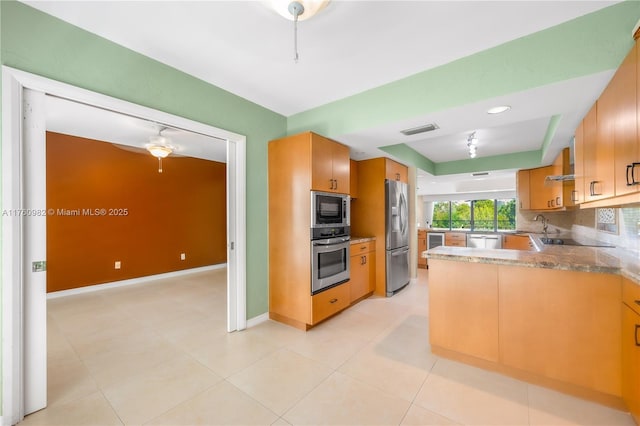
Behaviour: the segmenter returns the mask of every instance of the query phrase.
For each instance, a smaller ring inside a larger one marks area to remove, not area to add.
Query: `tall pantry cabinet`
[[[306,132],[269,142],[268,148],[269,162],[268,172],[269,184],[269,313],[271,318],[305,330],[350,305],[349,281],[314,296],[311,295],[311,190],[349,194],[350,168],[349,148],[336,142],[311,132]]]
[[[358,198],[352,201],[351,210],[351,234],[358,236],[371,236],[376,238],[375,263],[375,295],[386,296],[386,283],[385,200],[385,179],[395,180],[408,183],[408,167],[387,158],[375,158],[358,162]]]

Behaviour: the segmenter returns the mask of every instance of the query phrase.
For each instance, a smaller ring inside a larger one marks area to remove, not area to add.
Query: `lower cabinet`
[[[312,325],[316,324],[321,321],[329,317],[346,308],[350,305],[350,282],[347,282],[334,287],[312,296]]]
[[[499,275],[500,354],[502,363],[508,366],[611,395],[620,396],[621,358],[620,304],[621,275],[507,266],[501,265]]]
[[[533,244],[531,242],[529,235],[504,235],[502,249],[525,250],[530,250],[533,248]]]
[[[350,269],[350,302],[352,303],[362,298],[371,294],[375,289],[375,241],[351,244]]]
[[[465,263],[435,259],[429,259],[429,304],[430,344],[435,346],[487,360],[497,362],[499,357],[498,344],[498,266],[490,264]]]
[[[449,246],[466,247],[466,233],[460,232],[446,232],[445,235],[445,246]]]
[[[635,419],[636,423],[640,425],[640,286],[626,279],[623,281],[622,330],[622,397],[629,410]]]
[[[427,269],[427,258],[422,257],[422,253],[427,250],[427,232],[424,230],[420,230],[418,233],[418,260],[417,264],[418,268]]]
[[[618,275],[457,261],[431,258],[429,262],[429,291],[430,343],[435,354],[456,359],[569,393],[605,403],[620,403],[622,384],[622,354],[621,309],[622,277]],[[627,363],[631,365],[628,378],[630,407],[637,407],[640,361],[634,335],[627,335]],[[630,334],[635,326],[630,324],[626,333]],[[638,314],[635,325],[640,323]]]

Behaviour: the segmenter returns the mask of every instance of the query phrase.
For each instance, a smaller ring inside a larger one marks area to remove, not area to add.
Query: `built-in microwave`
[[[326,228],[344,228],[348,229],[350,225],[350,196],[345,194],[330,193],[315,191],[311,191],[311,229]]]

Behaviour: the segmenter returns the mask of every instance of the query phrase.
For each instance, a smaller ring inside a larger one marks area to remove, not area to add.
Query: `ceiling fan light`
[[[169,146],[165,145],[161,145],[151,144],[146,147],[146,148],[151,154],[152,155],[157,158],[165,158],[173,152],[173,148]]]
[[[297,2],[301,4],[303,8],[303,12],[297,17],[298,21],[301,21],[309,19],[322,10],[329,4],[330,0],[297,0]],[[270,8],[286,19],[294,21],[294,15],[290,12],[289,7],[293,2],[290,0],[265,0],[264,3]]]

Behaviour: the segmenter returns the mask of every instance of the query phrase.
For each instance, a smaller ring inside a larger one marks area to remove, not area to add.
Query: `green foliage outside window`
[[[434,202],[432,221],[432,227],[436,229],[467,230],[498,231],[515,230],[516,225],[515,222],[516,213],[515,204],[515,199],[494,200],[486,199],[485,200],[463,201],[454,201]]]

